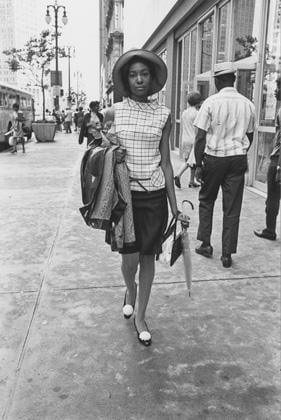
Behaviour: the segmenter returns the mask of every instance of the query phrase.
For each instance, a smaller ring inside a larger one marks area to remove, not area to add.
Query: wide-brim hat
[[[126,86],[124,84],[122,73],[124,69],[129,63],[132,59],[139,58],[143,59],[147,61],[153,66],[155,73],[155,77],[152,79],[148,95],[151,95],[160,91],[164,86],[166,82],[167,78],[167,69],[166,65],[162,59],[154,52],[142,49],[135,49],[125,52],[123,55],[119,57],[114,66],[112,73],[114,88],[121,96],[130,96]]]
[[[222,62],[224,63],[219,63],[215,64],[214,69],[214,77],[217,77],[222,75],[227,74],[235,73],[237,69],[236,68],[234,63],[232,62]]]

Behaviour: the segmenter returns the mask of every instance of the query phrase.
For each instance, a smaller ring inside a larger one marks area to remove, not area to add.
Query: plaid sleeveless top
[[[130,98],[125,98],[122,102],[113,104],[114,110],[114,128],[119,144],[126,149],[126,161],[129,171],[131,182],[131,190],[138,191],[153,191],[161,189],[165,187],[165,181],[163,172],[160,166],[161,157],[159,148],[162,135],[162,131],[167,121],[170,111],[167,107],[156,102],[139,102],[135,101]]]

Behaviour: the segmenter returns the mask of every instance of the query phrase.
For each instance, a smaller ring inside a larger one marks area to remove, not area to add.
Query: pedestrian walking
[[[61,121],[63,129],[66,131],[66,127],[65,122],[66,114],[64,110],[62,110],[60,116]]]
[[[90,110],[83,118],[78,140],[79,144],[82,144],[84,140],[84,137],[87,137],[87,147],[92,141],[96,145],[100,145],[102,142],[102,137],[100,132],[102,128],[103,116],[99,111],[100,104],[99,101],[91,101],[89,105]]]
[[[235,74],[231,63],[224,63],[215,65],[215,85],[218,92],[205,100],[200,109],[194,123],[198,130],[195,143],[196,177],[202,184],[199,194],[199,223],[197,239],[203,243],[195,249],[197,253],[206,257],[212,257],[213,251],[211,244],[213,210],[220,186],[222,190],[223,211],[222,250],[221,260],[224,267],[232,267],[232,254],[236,253],[237,249],[239,222],[244,186],[244,175],[247,169],[247,153],[252,142],[255,118],[255,112],[254,105],[234,88]]]
[[[72,112],[70,108],[67,108],[66,111],[66,115],[64,120],[65,128],[66,133],[72,133],[71,127],[72,123]]]
[[[78,109],[77,118],[77,125],[78,129],[82,129],[81,128],[84,116],[84,114],[83,107],[79,107]]]
[[[281,165],[281,155],[280,151],[281,137],[281,107],[279,107],[276,118],[276,133],[274,139],[274,146],[270,158],[270,162],[267,173],[267,195],[265,213],[266,211],[266,227],[262,230],[255,230],[254,233],[258,237],[271,240],[276,240],[276,226],[277,218],[280,206]],[[281,76],[276,81],[276,85],[275,96],[277,101],[281,101]]]
[[[173,171],[170,159],[169,136],[171,128],[170,111],[167,107],[149,99],[150,95],[155,94],[163,88],[167,77],[167,69],[165,64],[159,56],[152,52],[140,49],[135,49],[127,52],[118,59],[113,69],[113,80],[115,89],[124,98],[122,102],[115,103],[109,111],[105,111],[105,121],[113,121],[114,130],[118,142],[126,151],[125,160],[130,174],[134,226],[136,238],[135,246],[125,247],[120,251],[122,258],[121,269],[127,289],[125,295],[123,309],[123,314],[126,319],[131,317],[134,312],[137,293],[136,274],[139,267],[138,308],[134,319],[134,323],[139,341],[146,346],[150,346],[152,338],[145,320],[145,316],[155,272],[155,257],[160,250],[160,241],[167,224],[168,214],[167,197],[174,217],[178,214],[173,178]]]
[[[9,143],[12,147],[11,154],[17,153],[17,144],[20,143],[22,144],[22,150],[24,154],[25,152],[25,144],[24,135],[23,124],[25,120],[25,119],[22,112],[20,111],[20,107],[18,103],[14,103],[12,107],[13,111],[11,120],[8,125],[7,130],[6,136],[10,136],[9,141]]]
[[[74,131],[77,131],[78,123],[78,109],[77,107],[74,113],[73,117],[74,127],[75,125]]]
[[[52,114],[53,117],[56,123],[56,130],[58,131],[62,131],[61,120],[61,115],[58,110],[57,112],[55,109],[53,109]]]
[[[179,173],[175,177],[175,185],[179,188],[181,188],[181,184],[180,179],[184,172],[190,167],[190,174],[189,187],[199,187],[200,185],[195,179],[195,168],[194,145],[196,133],[196,127],[194,126],[194,122],[201,104],[202,98],[199,92],[191,92],[187,97],[188,108],[182,113],[181,123],[182,135],[182,141],[183,155],[185,162],[183,166],[181,167]]]

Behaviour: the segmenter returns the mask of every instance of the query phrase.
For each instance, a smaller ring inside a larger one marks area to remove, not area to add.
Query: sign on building
[[[62,71],[58,71],[58,81],[57,83],[56,76],[56,71],[52,71],[50,72],[51,82],[51,86],[54,86],[59,85],[57,86],[62,86]]]

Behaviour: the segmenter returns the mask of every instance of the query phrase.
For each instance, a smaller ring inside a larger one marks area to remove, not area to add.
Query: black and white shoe
[[[134,319],[134,325],[137,333],[138,339],[142,345],[146,346],[147,347],[151,345],[152,339],[151,334],[148,330],[147,324],[145,322],[146,328],[146,330],[144,331],[139,332],[137,328],[135,318]]]
[[[123,310],[123,314],[125,319],[129,319],[133,315],[135,307],[136,298],[137,294],[137,284],[135,284],[135,295],[134,304],[132,305],[126,303],[127,295],[127,288],[126,290],[124,299]]]

